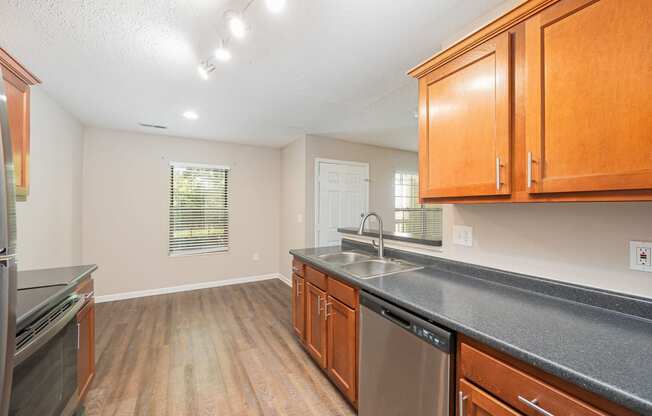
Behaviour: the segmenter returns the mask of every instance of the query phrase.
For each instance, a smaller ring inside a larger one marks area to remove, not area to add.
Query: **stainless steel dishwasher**
[[[451,333],[377,297],[361,291],[359,379],[359,416],[446,416],[450,415],[451,391],[451,361],[452,337]]]

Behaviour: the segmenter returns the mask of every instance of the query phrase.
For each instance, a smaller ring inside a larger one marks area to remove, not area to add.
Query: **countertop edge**
[[[432,320],[439,324],[466,336],[542,370],[576,385],[584,389],[632,410],[646,414],[652,414],[652,402],[646,400],[603,382],[546,359],[538,355],[516,347],[499,339],[442,315],[421,308],[417,306],[390,296],[389,301],[408,310]],[[290,254],[297,257],[306,263],[319,268],[359,288],[385,299],[389,298],[387,294],[357,279],[331,267],[328,263],[318,261],[313,257],[307,256],[295,250],[289,250]]]

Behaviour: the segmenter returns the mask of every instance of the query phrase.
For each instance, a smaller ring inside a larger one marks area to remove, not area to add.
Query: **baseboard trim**
[[[177,286],[145,290],[140,291],[126,292],[108,295],[96,296],[95,303],[102,303],[130,299],[167,294],[190,291],[247,283],[255,282],[274,279],[278,279],[291,286],[286,277],[278,273],[269,274],[228,279]]]
[[[292,282],[291,278],[289,278],[281,273],[279,273],[278,278],[280,280],[290,287],[292,286]]]

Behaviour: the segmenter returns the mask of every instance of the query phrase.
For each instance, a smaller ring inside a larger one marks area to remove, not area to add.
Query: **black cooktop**
[[[53,286],[23,289],[17,291],[16,315],[17,317],[17,331],[31,322],[24,322],[29,317],[36,318],[60,301],[69,292],[68,285],[57,285]]]

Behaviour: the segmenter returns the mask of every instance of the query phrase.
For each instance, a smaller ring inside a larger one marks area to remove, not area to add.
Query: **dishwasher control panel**
[[[412,324],[412,332],[418,337],[432,345],[436,347],[441,348],[448,349],[449,345],[449,341],[448,337],[442,337],[438,335],[432,331],[420,326],[417,324]]]

